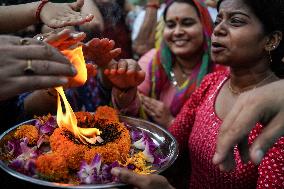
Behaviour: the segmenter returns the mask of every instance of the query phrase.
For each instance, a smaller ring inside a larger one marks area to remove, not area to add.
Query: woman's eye
[[[166,27],[169,28],[174,28],[175,27],[175,23],[173,22],[166,22]]]
[[[215,27],[221,22],[218,18],[214,21],[213,25],[214,23],[214,27]]]
[[[190,26],[194,25],[195,22],[190,20],[186,20],[182,22],[182,25],[186,26]]]
[[[244,21],[238,18],[231,18],[230,21],[231,24],[236,25],[240,25],[246,23]]]

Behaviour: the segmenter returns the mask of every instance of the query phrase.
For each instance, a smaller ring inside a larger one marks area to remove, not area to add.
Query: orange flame
[[[59,127],[65,128],[74,134],[75,137],[79,139],[84,143],[86,144],[88,143],[93,144],[97,142],[95,141],[101,141],[102,139],[97,135],[101,135],[101,131],[99,129],[95,128],[81,128],[77,126],[77,120],[75,114],[72,109],[66,97],[64,92],[63,87],[57,87],[54,89],[56,89],[58,93],[57,112],[57,123]],[[85,61],[83,56],[82,47],[79,47],[73,50],[67,50],[63,51],[63,53],[71,62],[76,68],[78,73],[75,77],[70,80],[70,82],[76,83],[76,85],[82,85],[86,82],[87,78],[87,71]],[[61,102],[61,98],[62,98],[64,105],[66,111],[63,114]]]
[[[61,52],[70,60],[70,61],[75,67],[77,71],[77,75],[76,76],[69,79],[69,85],[72,86],[80,86],[82,85],[86,82],[87,78],[87,69],[85,63],[84,57],[83,55],[82,46],[81,46],[71,50],[65,50]]]

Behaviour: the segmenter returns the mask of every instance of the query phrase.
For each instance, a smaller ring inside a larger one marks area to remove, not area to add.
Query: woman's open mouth
[[[219,53],[226,49],[226,48],[223,44],[216,42],[212,42],[211,51],[213,53]]]

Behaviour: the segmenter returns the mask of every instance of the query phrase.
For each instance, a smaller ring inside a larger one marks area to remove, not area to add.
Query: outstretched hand
[[[69,29],[65,29],[59,32],[53,31],[43,34],[39,34],[34,37],[36,39],[41,40],[56,48],[60,51],[69,49],[75,46],[81,45],[81,41],[86,37],[86,34],[82,32],[75,32]]]
[[[136,87],[144,81],[145,77],[145,72],[141,70],[141,69],[136,61],[131,59],[122,59],[117,62],[113,60],[108,66],[108,69],[105,69],[104,73],[112,84],[115,87],[121,90],[125,90],[131,88]]]
[[[43,23],[52,28],[59,28],[71,25],[80,25],[84,23],[89,22],[95,17],[91,14],[87,15],[80,13],[80,9],[81,9],[84,3],[84,0],[77,0],[76,2],[72,3],[53,3],[49,2],[43,7],[41,12],[40,14],[40,18]]]
[[[111,171],[112,174],[117,177],[123,182],[131,185],[139,189],[174,189],[174,187],[170,185],[166,178],[162,176],[153,174],[154,175],[139,175],[129,170],[121,168],[113,168]]]
[[[234,155],[233,150],[235,145],[239,144],[240,153],[243,160],[251,159],[255,164],[259,164],[267,151],[281,136],[284,136],[284,81],[281,80],[242,94],[241,94],[233,108],[224,120],[223,124],[221,126],[218,137],[216,151],[213,159],[213,163],[219,165],[220,170],[231,170],[235,165]],[[255,140],[249,148],[247,142],[247,136],[258,121],[266,125],[262,132]]]
[[[84,56],[86,60],[94,62],[98,67],[105,67],[110,63],[112,59],[114,59],[121,53],[121,49],[119,48],[115,48],[114,50],[115,42],[112,40],[110,40],[106,38],[102,39],[95,38],[83,45],[83,50]]]

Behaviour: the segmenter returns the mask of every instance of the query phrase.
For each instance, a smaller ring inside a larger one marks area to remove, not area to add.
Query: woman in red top
[[[189,151],[191,170],[191,175],[189,180],[190,188],[278,188],[284,188],[284,137],[278,139],[271,149],[267,152],[259,165],[255,165],[246,158],[240,157],[247,157],[248,152],[238,150],[237,145],[232,153],[234,153],[236,168],[230,172],[224,172],[211,162],[215,152],[217,135],[222,121],[233,106],[240,94],[253,89],[278,80],[283,74],[283,66],[281,52],[283,53],[284,44],[282,37],[284,30],[284,1],[274,0],[220,0],[218,4],[218,15],[215,24],[215,28],[212,35],[212,47],[211,52],[212,60],[219,63],[230,67],[230,72],[217,72],[206,76],[203,80],[199,89],[196,90],[184,106],[172,125],[169,129],[178,141],[181,153]],[[135,178],[137,188],[172,188],[165,179],[157,175],[148,177],[142,176],[131,177],[131,179],[125,179],[126,171],[113,170],[114,175],[118,175],[125,180],[131,183]],[[247,137],[247,143],[241,145],[250,145],[263,129],[263,123],[257,123],[254,128]]]

